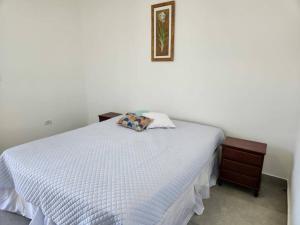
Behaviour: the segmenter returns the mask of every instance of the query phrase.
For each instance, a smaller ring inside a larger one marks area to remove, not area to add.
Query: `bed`
[[[222,130],[218,128],[194,123],[174,120],[177,129],[152,129],[142,132],[138,132],[116,125],[117,117],[101,123],[97,123],[75,130],[25,144],[7,150],[0,156],[0,209],[20,214],[31,219],[31,225],[181,225],[186,224],[194,213],[201,214],[204,208],[201,200],[209,197],[209,187],[215,184],[217,168],[218,148],[224,137]]]

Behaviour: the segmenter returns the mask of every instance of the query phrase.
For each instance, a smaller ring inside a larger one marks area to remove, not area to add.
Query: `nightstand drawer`
[[[254,177],[259,177],[261,172],[261,168],[245,164],[244,164],[230,160],[224,158],[222,162],[222,168],[225,168],[223,169],[235,172],[249,176]]]
[[[259,167],[262,166],[263,162],[263,156],[245,152],[231,148],[227,147],[223,147],[222,152],[224,158],[243,163],[259,166]]]
[[[221,178],[224,180],[229,181],[233,183],[247,187],[257,189],[259,185],[259,178],[257,178],[251,177],[234,172],[230,171],[224,169],[224,170],[221,171]]]

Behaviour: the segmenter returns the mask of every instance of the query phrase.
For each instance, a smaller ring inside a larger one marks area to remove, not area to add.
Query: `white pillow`
[[[143,113],[143,116],[153,119],[153,122],[148,125],[147,129],[158,128],[176,128],[176,126],[174,124],[166,114],[162,113],[153,112],[149,112],[147,113]]]

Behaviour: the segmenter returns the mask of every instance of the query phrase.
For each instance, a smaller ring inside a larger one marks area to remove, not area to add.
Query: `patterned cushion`
[[[146,129],[147,127],[153,120],[149,118],[142,116],[137,116],[136,114],[132,113],[127,113],[125,116],[120,119],[117,123],[122,126],[125,127],[132,129],[136,131],[142,131]]]

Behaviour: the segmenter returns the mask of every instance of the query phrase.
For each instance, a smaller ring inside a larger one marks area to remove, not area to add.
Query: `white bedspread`
[[[223,132],[218,128],[174,120],[177,129],[157,129],[138,132],[115,125],[117,118],[95,124],[79,129],[12,148],[4,152],[0,158],[0,199],[0,204],[4,202],[7,197],[5,193],[18,193],[24,200],[34,206],[53,223],[60,225],[151,225],[159,224],[168,210],[195,180],[203,168],[212,156],[216,148],[221,142],[223,138]]]

